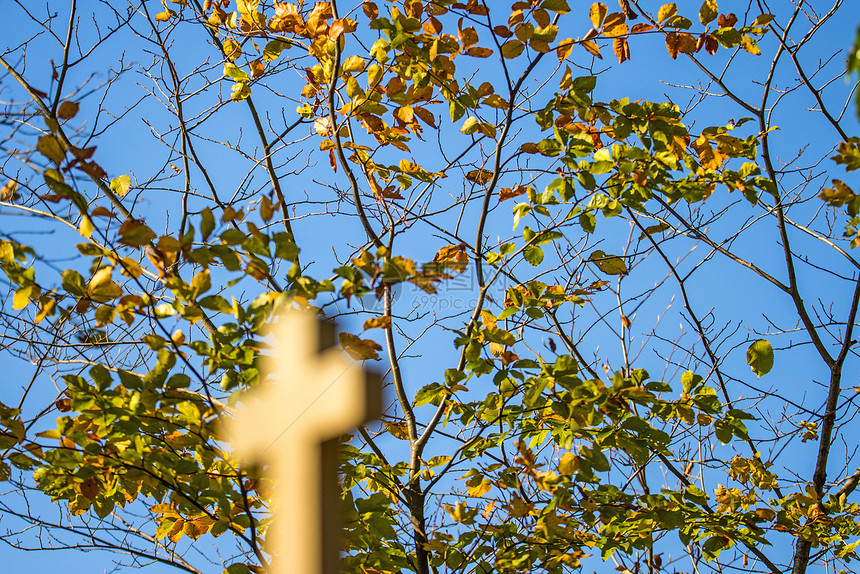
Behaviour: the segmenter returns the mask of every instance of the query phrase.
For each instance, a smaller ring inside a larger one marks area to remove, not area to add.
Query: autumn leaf
[[[129,219],[123,222],[119,230],[119,241],[124,244],[129,246],[138,247],[146,245],[156,237],[156,234],[140,220]]]
[[[131,183],[131,179],[129,175],[121,175],[111,180],[110,185],[110,189],[117,195],[121,197],[125,196],[128,192],[130,188]]]
[[[608,15],[604,21],[603,32],[604,36],[611,38],[622,36],[627,34],[629,30],[626,22],[626,18],[623,13],[618,12]]]
[[[77,113],[79,109],[79,104],[75,102],[69,101],[65,101],[58,107],[56,115],[60,119],[65,120],[72,119]]]
[[[599,46],[594,42],[590,40],[585,40],[579,44],[594,56],[602,60],[602,56],[600,53]]]
[[[527,193],[528,188],[522,185],[518,185],[511,188],[504,188],[500,189],[499,194],[499,201],[501,202]]]
[[[699,18],[701,23],[706,26],[715,19],[716,19],[719,12],[716,0],[704,0],[699,12]]]
[[[599,30],[608,12],[608,8],[605,4],[599,3],[595,3],[591,5],[589,12],[589,17],[594,28]]]
[[[629,45],[628,41],[624,38],[619,37],[613,39],[613,49],[620,63],[630,59],[630,54]]]
[[[54,135],[46,135],[38,138],[36,149],[41,154],[58,165],[62,162],[65,157],[65,149],[58,137]]]
[[[363,329],[366,330],[377,328],[386,328],[390,327],[391,323],[391,316],[378,316],[366,320],[363,325]]]
[[[480,184],[485,184],[491,181],[493,176],[493,172],[483,169],[479,169],[477,170],[472,170],[466,173],[465,177],[469,181]]]
[[[368,360],[381,360],[377,352],[382,350],[382,346],[372,340],[364,340],[354,335],[342,331],[339,335],[339,340],[342,347],[351,357],[359,361]]]
[[[76,485],[80,494],[92,502],[97,497],[100,491],[97,479],[93,476],[91,476]]]
[[[671,3],[661,6],[659,10],[658,9],[657,22],[661,24],[673,16],[677,13],[677,7],[675,3]]]

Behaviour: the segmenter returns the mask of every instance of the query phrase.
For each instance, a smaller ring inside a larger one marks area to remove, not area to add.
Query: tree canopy
[[[269,328],[286,308],[308,308],[339,323],[338,346],[383,376],[387,402],[384,418],[341,439],[341,478],[347,517],[343,553],[345,571],[365,574],[614,571],[640,573],[855,571],[860,533],[856,332],[860,295],[859,138],[854,106],[857,11],[841,0],[704,1],[701,6],[634,0],[613,5],[555,0],[346,0],[278,2],[263,0],[72,0],[14,4],[0,61],[2,148],[0,203],[0,352],[7,375],[0,391],[0,539],[17,549],[113,551],[120,567],[240,574],[267,572],[266,536],[278,487],[262,468],[237,464],[222,426],[246,391],[268,381]]]

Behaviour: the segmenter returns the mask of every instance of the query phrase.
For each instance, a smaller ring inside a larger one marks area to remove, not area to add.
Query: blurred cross
[[[269,476],[277,485],[274,491],[275,520],[268,534],[266,551],[274,557],[272,572],[276,574],[335,574],[340,571],[341,528],[337,438],[359,425],[381,415],[381,386],[378,377],[366,373],[334,347],[334,330],[332,324],[321,322],[309,312],[290,311],[283,316],[274,331],[275,339],[273,350],[275,382],[246,393],[238,413],[229,425],[228,432],[237,457],[245,463],[260,463],[268,466]]]

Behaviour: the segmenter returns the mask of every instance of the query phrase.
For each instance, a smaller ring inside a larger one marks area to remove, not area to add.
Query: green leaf
[[[76,297],[82,297],[86,291],[86,284],[81,274],[74,270],[70,269],[64,271],[61,273],[62,281],[62,286],[67,292]]]
[[[214,229],[215,224],[214,216],[211,211],[207,206],[200,214],[201,217],[200,228],[203,240],[205,241],[211,234]]]
[[[766,374],[772,369],[774,361],[774,356],[771,344],[767,340],[761,339],[756,341],[748,348],[746,353],[747,361],[756,375],[760,377]]]
[[[523,254],[526,261],[532,265],[535,266],[539,265],[544,259],[544,254],[542,248],[536,245],[530,245],[524,249]]]

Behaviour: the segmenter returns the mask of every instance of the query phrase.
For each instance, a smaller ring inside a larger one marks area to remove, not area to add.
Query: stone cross
[[[274,557],[272,571],[276,574],[336,574],[340,571],[341,529],[337,437],[381,414],[381,385],[378,377],[366,373],[334,347],[334,327],[305,311],[288,311],[273,330],[275,339],[271,353],[276,363],[270,367],[276,375],[274,384],[262,386],[246,394],[236,416],[228,425],[228,433],[237,457],[241,462],[268,464],[270,478],[277,482],[275,504],[276,512],[265,550]]]

